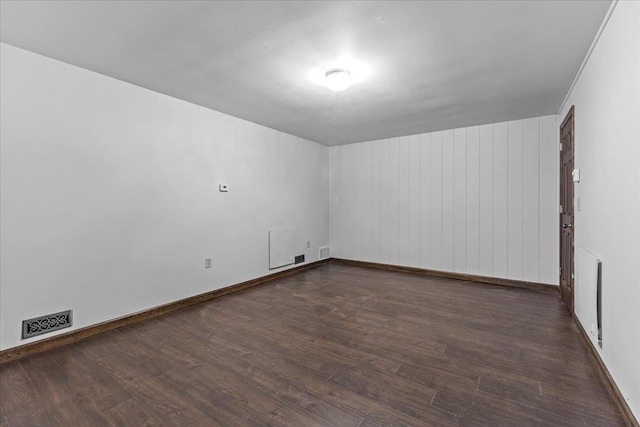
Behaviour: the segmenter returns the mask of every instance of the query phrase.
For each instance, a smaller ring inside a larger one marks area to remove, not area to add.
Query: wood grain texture
[[[30,354],[34,354],[63,345],[67,344],[132,323],[141,321],[182,308],[232,293],[310,268],[316,267],[329,261],[321,260],[285,270],[209,292],[176,301],[143,311],[76,330],[21,346],[8,349],[0,352],[0,364],[15,360]]]
[[[597,367],[601,378],[607,389],[617,406],[624,419],[627,426],[632,427],[640,427],[640,423],[635,417],[612,377],[603,360],[593,346],[593,344],[587,333],[574,313],[574,320],[584,344],[589,350],[589,352]]]
[[[119,327],[88,338],[0,365],[0,420],[3,425],[192,425],[252,426],[540,426],[624,426],[624,420],[608,394],[574,322],[556,295],[414,274],[365,268],[333,262],[271,280],[267,283]]]

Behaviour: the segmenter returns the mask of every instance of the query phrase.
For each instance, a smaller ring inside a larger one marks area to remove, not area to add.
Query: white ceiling
[[[0,13],[1,37],[3,42],[327,145],[342,144],[557,113],[575,75],[610,5],[610,1],[436,1],[410,2],[388,1],[363,2],[313,1],[208,2],[198,1],[2,1]],[[310,80],[310,73],[324,70],[343,54],[368,64],[372,74],[363,82],[336,94]]]

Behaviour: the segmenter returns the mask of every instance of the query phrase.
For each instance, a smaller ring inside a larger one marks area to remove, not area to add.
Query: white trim
[[[557,114],[560,115],[579,78],[599,40],[619,0],[613,0],[593,41],[583,61],[580,66],[578,71],[559,109]]]

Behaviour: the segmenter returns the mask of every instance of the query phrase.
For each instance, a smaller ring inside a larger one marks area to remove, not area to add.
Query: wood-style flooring
[[[624,424],[606,390],[567,310],[556,295],[518,289],[327,263],[319,267],[139,323],[122,327],[78,342],[0,365],[0,426],[92,426],[187,425],[208,426],[394,426],[620,426]]]

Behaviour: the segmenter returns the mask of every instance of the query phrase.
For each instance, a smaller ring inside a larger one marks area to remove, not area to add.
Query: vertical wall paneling
[[[353,200],[351,196],[353,184],[353,174],[352,145],[347,145],[342,148],[345,166],[343,172],[342,192],[343,196],[343,209],[344,225],[342,232],[342,246],[345,253],[353,253],[353,248],[352,218],[351,213]]]
[[[353,200],[352,198],[353,174],[352,146],[346,146],[342,148],[345,166],[343,173],[344,178],[342,183],[344,219],[345,226],[342,231],[342,243],[345,253],[353,253],[353,239],[352,226],[351,222],[352,218],[351,213]]]
[[[358,198],[358,206],[354,213],[354,220],[359,223],[359,231],[358,242],[363,259],[370,259],[370,228],[371,216],[364,218],[359,213],[363,211],[370,205],[371,181],[369,164],[370,164],[369,156],[370,148],[368,144],[357,144],[358,148],[357,155],[357,164],[356,171],[359,175],[358,184],[355,190]]]
[[[454,130],[443,131],[442,148],[442,269],[445,271],[453,271],[454,239],[454,136]]]
[[[496,277],[508,277],[508,185],[507,181],[508,177],[508,123],[499,123],[494,126],[494,138],[493,142],[494,154],[493,168],[494,172],[493,204],[493,275]]]
[[[388,173],[390,181],[390,190],[387,202],[390,206],[390,215],[389,222],[383,226],[388,230],[386,245],[389,245],[389,264],[398,264],[399,260],[400,232],[400,215],[399,194],[400,190],[399,155],[399,138],[390,138],[389,143],[389,149],[390,161]]]
[[[332,251],[333,251],[335,257],[335,251],[337,248],[337,242],[340,224],[338,200],[339,200],[339,196],[338,175],[341,171],[340,158],[340,151],[337,149],[330,149],[329,153],[330,169],[330,218],[330,244],[333,245]]]
[[[466,272],[473,274],[479,274],[479,255],[480,251],[479,234],[479,205],[480,201],[479,186],[480,181],[479,166],[479,126],[467,128],[466,178]]]
[[[507,277],[518,279],[522,278],[523,251],[522,253],[523,228],[523,155],[523,120],[508,122],[508,175],[507,182],[508,186],[507,209],[508,218],[507,222],[508,228],[508,272]]]
[[[419,137],[419,180],[420,187],[419,191],[420,203],[420,238],[419,242],[420,256],[420,262],[419,266],[422,268],[431,268],[431,199],[431,134],[421,134]]]
[[[522,243],[523,251],[523,257],[522,276],[523,280],[535,282],[539,281],[539,244],[538,240],[539,230],[539,160],[540,118],[532,118],[524,120],[523,159],[523,190],[522,194],[523,200],[523,239]]]
[[[436,132],[431,134],[430,167],[430,187],[431,193],[430,197],[431,213],[431,218],[430,231],[431,235],[430,247],[431,269],[442,270],[442,218],[443,214],[442,207],[442,171],[443,167],[442,156],[442,148],[443,132]]]
[[[420,267],[420,235],[421,237],[420,225],[420,135],[413,135],[410,137],[409,148],[409,224],[408,230],[409,236],[408,258],[409,257],[408,265],[414,267]]]
[[[331,172],[331,239],[334,256],[360,260],[555,284],[557,275],[557,141],[556,116],[541,117],[334,147],[330,148]]]
[[[466,220],[467,212],[467,200],[466,202],[467,191],[467,129],[463,128],[454,130],[453,152],[453,271],[460,272],[466,272],[466,248],[467,224]]]
[[[370,189],[367,173],[365,166],[367,160],[366,155],[365,144],[352,144],[352,162],[353,185],[351,188],[351,193],[352,203],[350,213],[351,235],[353,245],[350,252],[360,254],[361,259],[368,259],[368,250],[365,244],[365,237],[367,234],[369,218],[360,218],[359,212],[363,211],[363,207],[367,206],[365,200]]]
[[[363,180],[362,184],[364,196],[361,207],[362,211],[366,211],[373,203],[373,194],[375,187],[373,187],[373,175],[371,166],[372,158],[373,144],[362,144],[363,154],[361,167],[364,172]],[[363,238],[362,243],[365,249],[363,253],[365,254],[364,259],[371,260],[374,256],[374,247],[373,236],[371,231],[373,226],[377,224],[374,219],[373,211],[369,211],[371,214],[361,218],[361,213],[359,210],[356,215],[360,218],[356,218],[365,223],[365,227],[363,230]]]
[[[391,257],[390,232],[390,228],[389,224],[392,219],[391,215],[392,207],[390,204],[391,182],[391,175],[390,171],[392,162],[391,155],[391,145],[389,139],[381,140],[381,162],[380,173],[381,177],[380,196],[380,221],[379,225],[380,231],[380,263],[391,263]]]
[[[410,136],[399,137],[397,142],[398,158],[398,214],[399,218],[398,223],[398,234],[399,238],[398,247],[398,259],[396,263],[402,265],[409,265],[409,228],[410,206],[409,192],[410,188],[410,162],[409,158],[410,148]]]
[[[360,253],[363,258],[363,253],[361,249],[361,231],[363,222],[358,220],[356,224],[355,218],[360,207],[363,191],[359,191],[360,187],[362,156],[362,152],[361,148],[363,144],[352,144],[350,147],[350,155],[351,161],[349,162],[352,166],[350,169],[350,182],[349,191],[350,205],[349,214],[350,224],[349,231],[350,253]]]
[[[336,256],[345,257],[347,253],[346,250],[346,234],[348,226],[347,218],[347,205],[346,190],[345,186],[346,182],[347,161],[347,157],[345,154],[345,147],[339,147],[340,159],[339,157],[340,170],[338,174],[338,217],[339,229],[335,246]]]
[[[559,181],[558,177],[559,171],[559,161],[558,126],[556,116],[545,116],[540,119],[540,189],[539,212],[539,238],[540,270],[539,274],[541,283],[557,284],[559,273],[558,236],[559,218]]]
[[[376,262],[381,262],[381,234],[380,230],[381,218],[381,199],[382,177],[380,172],[382,168],[381,163],[381,147],[382,143],[379,141],[375,141],[369,144],[371,148],[371,184],[372,190],[371,207],[369,212],[364,212],[363,215],[371,215],[372,220],[371,225],[371,230],[372,254],[371,261]]]
[[[479,130],[480,137],[479,148],[480,165],[479,170],[480,176],[479,189],[480,193],[479,210],[479,237],[481,250],[479,256],[479,267],[478,274],[486,276],[493,276],[493,241],[494,235],[493,230],[494,180],[493,167],[494,125],[482,125]]]

